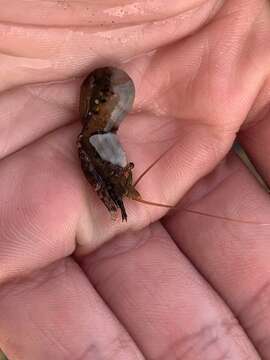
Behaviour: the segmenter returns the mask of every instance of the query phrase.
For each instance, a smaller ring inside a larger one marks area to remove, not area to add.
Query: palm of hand
[[[257,315],[253,299],[261,300],[267,293],[267,228],[249,227],[222,223],[216,220],[179,213],[157,222],[164,214],[164,210],[128,202],[128,224],[113,223],[103,206],[87,185],[80,171],[75,142],[79,129],[77,108],[80,79],[67,77],[84,74],[87,69],[106,64],[108,58],[116,66],[124,59],[135,56],[134,60],[124,66],[136,83],[137,95],[134,111],[121,126],[119,134],[122,143],[139,174],[173,143],[174,147],[147,175],[139,185],[140,193],[149,200],[175,204],[195,182],[215,168],[229,150],[243,122],[247,118],[241,138],[268,181],[267,156],[258,149],[262,142],[267,151],[265,112],[269,90],[267,66],[269,57],[268,4],[262,1],[241,2],[246,9],[229,1],[222,6],[210,0],[191,9],[168,7],[168,13],[155,14],[158,20],[152,24],[146,11],[143,19],[131,15],[131,25],[76,28],[76,17],[68,7],[73,4],[79,24],[83,21],[83,6],[67,2],[59,3],[60,18],[48,17],[50,27],[44,38],[39,27],[11,26],[3,14],[3,28],[16,30],[3,33],[3,77],[1,103],[1,134],[0,191],[1,207],[0,254],[2,290],[0,344],[12,358],[42,359],[48,357],[63,359],[69,356],[84,358],[117,354],[114,358],[174,358],[184,356],[189,359],[218,357],[229,347],[231,358],[246,358],[246,353],[255,359],[258,355],[246,335],[246,331],[259,352],[267,358],[270,349],[261,341],[262,335],[269,336],[268,320],[252,327]],[[234,217],[239,212],[242,218],[254,217],[254,208],[259,219],[267,220],[268,198],[240,163],[231,154],[212,174],[198,183],[185,198],[200,210]],[[89,254],[76,260],[71,256],[77,243],[79,254]],[[93,253],[95,249],[116,235],[117,239]],[[19,20],[31,23],[31,10]],[[119,235],[126,229],[141,230],[135,234]],[[232,311],[240,318],[241,326],[233,319]],[[24,333],[33,334],[38,331],[36,338],[24,337]],[[250,252],[256,232],[256,249]],[[105,306],[92,285],[110,307]],[[54,28],[54,23],[64,22],[62,27]],[[144,56],[136,56],[154,49],[155,51]],[[239,192],[230,198],[237,185]],[[233,340],[236,333],[240,338],[237,343]],[[142,32],[145,39],[139,41]],[[207,281],[216,289],[210,288]]]

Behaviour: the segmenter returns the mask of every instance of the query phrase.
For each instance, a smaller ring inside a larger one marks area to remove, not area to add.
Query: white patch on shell
[[[103,160],[107,161],[115,165],[118,165],[124,168],[127,164],[127,158],[125,153],[121,146],[121,145],[117,138],[116,134],[110,133],[106,133],[102,134],[98,134],[92,135],[89,139],[90,144],[93,146]]]

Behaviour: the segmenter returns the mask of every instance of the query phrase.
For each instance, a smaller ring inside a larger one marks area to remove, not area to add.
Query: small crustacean
[[[168,205],[143,200],[135,187],[142,178],[172,147],[171,147],[164,153],[142,173],[135,183],[133,182],[132,171],[134,164],[128,161],[125,153],[116,135],[119,126],[121,122],[132,107],[135,95],[135,88],[133,82],[125,71],[112,67],[104,67],[97,69],[90,73],[81,85],[80,104],[80,116],[83,127],[81,132],[78,137],[77,144],[82,169],[88,181],[95,189],[98,195],[112,215],[119,209],[121,210],[122,220],[126,222],[127,216],[123,200],[124,196],[125,197],[150,205],[163,207],[171,209],[176,207]],[[244,220],[215,215],[190,209],[182,208],[180,210],[199,215],[239,223],[263,225],[270,225],[267,223],[259,223],[255,221]]]
[[[132,162],[128,162],[126,155],[116,135],[119,126],[121,122],[132,107],[135,95],[135,88],[133,82],[126,72],[117,68],[111,67],[104,67],[97,69],[90,73],[81,85],[80,104],[80,116],[83,127],[77,141],[80,160],[82,169],[89,183],[93,186],[101,200],[112,214],[116,212],[118,208],[121,210],[122,220],[127,220],[127,216],[123,200],[124,197],[138,200],[141,198],[133,183],[132,172],[134,165]]]

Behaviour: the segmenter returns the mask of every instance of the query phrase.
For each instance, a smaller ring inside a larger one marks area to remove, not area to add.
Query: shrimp
[[[81,163],[82,170],[87,180],[91,185],[114,219],[117,209],[121,210],[122,221],[127,221],[127,215],[123,199],[125,197],[149,205],[163,207],[170,209],[178,209],[174,206],[152,202],[144,200],[136,189],[136,186],[146,173],[165,155],[171,150],[172,146],[164,153],[141,174],[134,183],[132,171],[134,168],[134,163],[128,161],[126,154],[117,137],[117,131],[122,121],[132,108],[135,96],[135,87],[133,81],[126,72],[120,69],[112,67],[104,67],[96,69],[89,74],[83,82],[81,86],[80,99],[80,118],[82,125],[82,129],[78,137],[77,142],[78,152]],[[252,221],[236,219],[215,215],[185,208],[181,208],[181,210],[198,215],[216,218],[222,220],[226,220],[239,223],[269,225]]]
[[[133,162],[128,162],[126,154],[117,137],[117,131],[120,124],[126,115],[131,109],[135,98],[135,88],[132,80],[127,73],[122,70],[111,67],[105,67],[97,69],[90,73],[81,85],[80,104],[80,118],[83,125],[82,130],[78,138],[77,145],[82,169],[87,180],[93,187],[104,204],[112,215],[120,208],[122,217],[122,221],[127,221],[127,215],[123,201],[124,197],[135,199],[142,199],[139,193],[135,188],[133,181],[132,170],[134,166]]]

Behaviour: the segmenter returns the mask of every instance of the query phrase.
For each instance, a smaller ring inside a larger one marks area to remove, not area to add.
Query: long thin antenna
[[[179,208],[179,211],[183,211],[198,215],[203,216],[214,218],[221,220],[234,222],[239,223],[251,224],[255,225],[266,226],[270,226],[270,223],[260,223],[255,221],[251,221],[239,219],[232,218],[223,216],[215,215],[209,213],[203,212],[198,211],[185,208]]]
[[[131,198],[134,200],[138,202],[143,203],[149,205],[160,207],[162,207],[170,209],[176,209],[176,207],[170,205],[159,203],[152,202],[139,198]]]
[[[152,164],[147,167],[137,179],[134,183],[134,187],[138,184],[148,171],[154,167],[160,159],[164,157],[175,145],[174,143],[173,145],[172,145],[156,159]]]
[[[178,208],[175,206],[170,205],[161,203],[152,202],[142,199],[138,199],[134,198],[132,199],[138,202],[153,206],[161,207],[169,209],[172,209],[180,211],[184,211],[193,214],[207,217],[214,218],[225,221],[229,221],[237,223],[241,223],[253,225],[268,226],[270,226],[270,223],[260,223],[255,221],[251,221],[239,219],[232,218],[223,216],[215,215],[208,213],[190,209],[184,208]]]
[[[149,205],[154,206],[177,210],[180,211],[184,211],[193,214],[201,216],[209,217],[210,218],[214,218],[225,221],[230,221],[236,223],[240,223],[254,225],[266,226],[270,226],[270,223],[260,223],[256,221],[252,221],[232,218],[223,216],[215,215],[208,213],[190,209],[177,207],[175,206],[170,205],[161,203],[152,202],[139,198],[133,198],[135,201]],[[173,144],[154,161],[151,165],[147,167],[137,179],[134,183],[134,188],[142,179],[157,163],[160,160],[176,145],[174,144]],[[265,188],[269,194],[270,191],[269,189],[266,185]]]

